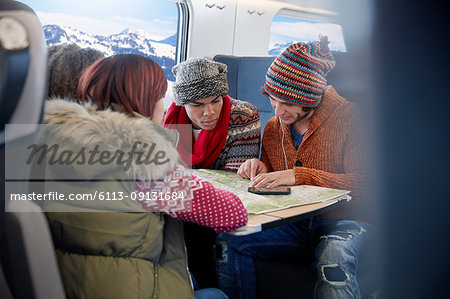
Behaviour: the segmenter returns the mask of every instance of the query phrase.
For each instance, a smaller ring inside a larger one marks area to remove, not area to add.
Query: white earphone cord
[[[279,119],[279,120],[282,131],[282,148],[284,156],[285,163],[286,169],[287,171],[288,169],[287,159],[284,147],[284,137],[285,135],[283,126],[281,120],[280,116]]]

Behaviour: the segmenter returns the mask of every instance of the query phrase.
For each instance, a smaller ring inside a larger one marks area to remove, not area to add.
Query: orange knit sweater
[[[286,170],[286,160],[282,148],[283,132],[284,130],[284,149],[286,156],[288,169],[294,168],[296,184],[303,184],[350,190],[352,196],[352,200],[340,208],[329,213],[328,216],[350,218],[364,220],[361,213],[362,186],[365,175],[361,150],[361,143],[356,133],[358,128],[356,122],[354,105],[338,95],[332,86],[327,86],[321,106],[315,111],[301,144],[297,150],[294,147],[289,126],[284,124],[281,125],[277,117],[271,118],[265,127],[262,144],[261,161],[265,163],[269,171],[275,171]]]

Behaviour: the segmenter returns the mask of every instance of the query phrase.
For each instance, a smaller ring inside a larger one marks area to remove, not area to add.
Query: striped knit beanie
[[[177,106],[181,106],[196,100],[214,96],[224,95],[228,93],[228,87],[226,74],[227,72],[227,65],[203,58],[191,58],[173,67],[172,71],[175,77],[175,81],[173,85],[173,100]]]
[[[290,46],[276,58],[269,68],[266,77],[264,88],[268,94],[274,98],[295,103],[303,106],[314,107],[320,104],[321,98],[327,83],[325,76],[335,67],[335,61],[328,47],[328,38],[325,36],[320,36],[320,42],[302,43],[296,43]]]

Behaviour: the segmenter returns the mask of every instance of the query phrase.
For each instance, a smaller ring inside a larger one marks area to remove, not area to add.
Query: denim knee
[[[228,296],[222,291],[216,288],[206,288],[204,289],[200,289],[194,292],[194,295],[195,299],[228,299]]]
[[[319,243],[316,248],[315,253],[315,258],[314,266],[319,284],[318,285],[323,287],[328,286],[334,290],[327,288],[322,288],[319,293],[331,295],[332,294],[336,295],[340,293],[342,298],[346,298],[349,294],[357,298],[361,297],[356,279],[356,275],[358,264],[358,258],[361,247],[367,236],[367,226],[356,221],[350,220],[342,220],[337,222],[335,228],[326,235],[321,236]]]

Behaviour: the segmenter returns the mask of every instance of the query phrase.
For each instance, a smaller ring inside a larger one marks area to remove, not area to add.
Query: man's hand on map
[[[267,173],[267,168],[264,163],[259,160],[255,158],[247,160],[239,167],[237,174],[244,178],[253,180],[253,178],[257,175],[261,173]]]
[[[282,185],[295,185],[295,177],[294,168],[289,170],[279,171],[267,173],[261,173],[257,175],[252,179],[250,183],[250,187],[264,187],[271,188]]]

